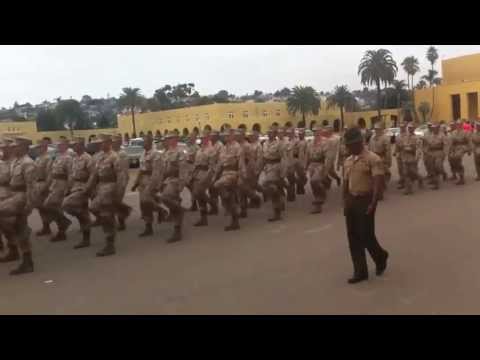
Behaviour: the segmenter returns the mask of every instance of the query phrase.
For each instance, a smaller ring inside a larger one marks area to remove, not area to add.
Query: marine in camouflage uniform
[[[403,140],[407,135],[406,126],[408,125],[404,122],[401,122],[399,126],[400,128],[400,133],[395,138],[395,145],[393,155],[396,159],[397,167],[399,178],[398,185],[397,189],[402,189],[405,187],[405,183],[404,179],[405,179],[403,164],[402,157],[402,148]]]
[[[340,141],[339,137],[333,134],[333,129],[331,125],[325,125],[322,132],[327,149],[326,162],[327,171],[329,177],[335,179],[337,186],[341,186],[341,179],[338,175],[335,170],[335,162],[338,152],[339,145]]]
[[[57,145],[59,152],[56,158],[51,165],[51,171],[47,180],[47,184],[49,191],[49,193],[43,204],[43,208],[49,222],[53,221],[57,224],[58,232],[51,240],[53,242],[63,241],[67,239],[66,231],[71,224],[71,222],[64,214],[62,207],[63,200],[68,191],[69,177],[71,173],[72,163],[72,156],[67,152],[69,143],[67,139],[61,139]]]
[[[390,181],[391,175],[390,169],[392,161],[391,154],[391,142],[388,136],[383,133],[383,125],[379,123],[376,123],[374,129],[375,127],[375,133],[370,139],[368,149],[376,154],[381,157],[384,165],[385,171],[385,177],[384,175],[385,183],[385,189],[387,189],[388,182]],[[383,193],[379,199],[382,200],[383,198]]]
[[[219,192],[217,188],[215,188],[213,181],[212,184],[209,188],[208,193],[209,191],[209,200],[210,208],[209,215],[218,215]],[[224,145],[220,139],[220,135],[217,130],[213,130],[210,135],[210,139],[212,144],[214,155],[214,160],[215,164],[218,164],[220,153]]]
[[[279,139],[276,139],[277,131],[277,127],[271,127],[268,131],[268,140],[263,145],[263,155],[261,168],[265,175],[262,186],[268,198],[272,200],[273,217],[268,219],[268,221],[277,221],[282,219],[281,214],[285,209],[284,179],[286,175],[284,146]]]
[[[284,163],[283,165],[285,169],[286,173],[286,177],[288,181],[288,186],[286,186],[286,190],[287,194],[286,199],[287,201],[291,202],[295,201],[296,197],[295,190],[296,180],[295,176],[294,159],[293,153],[296,141],[294,131],[293,129],[289,127],[285,131],[286,136],[283,140],[284,148]]]
[[[307,142],[305,139],[305,131],[302,127],[298,131],[298,140],[296,140],[293,149],[293,167],[295,171],[296,193],[297,195],[301,195],[305,194],[305,186],[307,182],[307,175],[305,169],[306,156],[307,148]]]
[[[17,245],[19,251],[22,255],[22,261],[18,268],[11,271],[10,275],[16,275],[33,272],[34,268],[31,245],[30,241],[31,229],[28,225],[27,220],[32,211],[31,198],[35,176],[35,166],[33,161],[28,155],[28,148],[31,143],[30,139],[23,137],[16,137],[11,145],[14,156],[10,168],[10,181],[9,186],[10,196],[0,202],[0,217],[4,225],[8,224],[6,233],[11,234]],[[3,261],[14,260],[18,259],[18,252],[9,252]]]
[[[91,156],[85,152],[85,139],[81,137],[75,137],[71,143],[75,152],[72,162],[71,171],[69,175],[68,187],[67,191],[68,195],[64,199],[62,205],[62,209],[68,214],[77,218],[80,225],[80,229],[82,233],[82,241],[78,244],[74,246],[74,250],[90,246],[90,230],[91,220],[88,207],[89,203],[89,196],[86,190],[87,186],[94,174],[95,163]]]
[[[237,129],[237,141],[243,149],[245,164],[245,174],[239,176],[238,190],[238,194],[240,206],[240,211],[239,218],[247,218],[248,199],[255,207],[259,207],[261,202],[260,198],[256,193],[257,182],[258,164],[256,160],[257,155],[254,149],[246,139],[244,129]]]
[[[138,235],[141,237],[149,236],[153,234],[153,227],[155,204],[153,196],[155,192],[156,181],[154,179],[160,166],[161,156],[153,147],[153,138],[146,136],[144,139],[144,150],[140,158],[140,166],[138,174],[131,191],[139,190],[139,199],[141,216],[145,223],[145,228],[143,232]]]
[[[427,173],[427,180],[430,184],[434,183],[433,176],[434,178],[434,160],[429,152],[424,152],[423,155],[423,161],[424,167]],[[432,123],[428,121],[427,125],[428,129],[427,131],[422,138],[422,142],[423,142],[422,146],[425,147],[425,142],[427,138],[431,133],[432,135]]]
[[[208,225],[208,217],[207,219],[208,212],[207,205],[210,200],[207,191],[212,182],[215,170],[215,158],[214,150],[211,144],[209,133],[208,131],[204,131],[201,137],[202,144],[195,155],[193,172],[187,180],[192,190],[193,196],[198,201],[200,212],[200,220],[194,224],[195,227]]]
[[[106,256],[115,254],[115,239],[116,235],[115,216],[117,211],[116,207],[118,190],[123,186],[122,180],[123,171],[118,154],[112,150],[112,136],[108,134],[100,134],[98,141],[102,144],[102,155],[99,159],[94,169],[94,174],[88,184],[86,190],[89,194],[91,190],[95,191],[95,196],[90,205],[90,211],[96,216],[100,223],[106,236],[106,244],[104,248],[95,255],[100,256]]]
[[[47,180],[50,172],[53,161],[47,153],[49,141],[48,139],[44,139],[35,147],[34,151],[38,151],[38,155],[35,160],[36,174],[36,178],[32,194],[32,206],[38,210],[42,223],[42,229],[36,233],[37,236],[50,235],[51,233],[50,224],[50,220],[47,213],[44,208],[43,205],[48,195],[49,191]]]
[[[263,154],[263,150],[262,145],[259,140],[259,135],[257,131],[252,131],[252,133],[248,136],[250,144],[252,160],[253,162],[249,167],[251,174],[252,179],[251,180],[254,190],[255,190],[261,193],[263,190],[259,184],[260,168],[262,161]],[[248,206],[250,208],[260,208],[261,204],[260,197],[250,199]]]
[[[90,144],[91,149],[93,149],[94,153],[92,156],[92,159],[95,165],[96,167],[96,165],[103,155],[103,152],[101,148],[101,143],[96,136],[95,138],[93,138]],[[95,220],[91,225],[91,227],[94,227],[101,226],[99,219],[95,219]],[[89,195],[90,201],[91,199],[92,201],[96,194],[95,193],[95,189],[92,189]]]
[[[463,156],[466,152],[470,156],[472,148],[469,134],[464,131],[461,122],[457,121],[455,124],[456,129],[452,132],[451,137],[451,142],[449,152],[449,159],[451,167],[453,178],[458,173],[459,179],[456,183],[456,185],[465,185],[464,176]]]
[[[185,165],[186,169],[187,177],[191,178],[194,170],[195,155],[199,148],[196,142],[197,138],[197,133],[192,132],[188,139],[186,149],[186,155],[185,159],[186,159]],[[186,186],[189,190],[191,194],[191,206],[189,210],[194,212],[198,210],[198,203],[197,199],[193,196],[193,188],[191,188],[190,183],[186,182]]]
[[[12,160],[11,157],[11,151],[10,146],[13,140],[5,138],[0,140],[0,203],[11,196],[11,192],[9,188],[10,180],[11,177],[10,170]],[[14,234],[12,233],[11,218],[0,217],[0,250],[3,251],[4,247],[2,235],[5,235],[7,242],[7,247],[12,258],[12,260],[6,260],[3,262],[19,260],[19,255],[16,243],[14,239]],[[1,258],[0,262],[2,262]]]
[[[404,172],[404,178],[405,188],[404,195],[413,194],[412,184],[414,181],[418,181],[419,187],[423,187],[423,181],[421,177],[418,173],[418,163],[422,149],[422,143],[420,138],[414,133],[415,127],[411,122],[408,126],[408,134],[400,139],[399,142],[401,150],[402,168]]]
[[[224,134],[226,141],[225,145],[221,148],[216,167],[214,187],[220,194],[224,208],[231,217],[231,224],[225,227],[225,231],[236,230],[240,228],[239,223],[237,192],[237,188],[240,176],[245,176],[246,172],[244,156],[244,152],[241,146],[235,140],[235,130],[229,129]]]
[[[126,228],[126,219],[131,215],[132,208],[123,201],[124,199],[129,180],[129,162],[127,153],[121,149],[122,140],[122,136],[118,134],[112,136],[112,150],[118,154],[120,161],[120,165],[122,169],[122,175],[120,180],[119,178],[119,187],[117,193],[117,206],[118,231],[124,231]]]
[[[314,130],[315,138],[312,143],[310,143],[307,149],[306,163],[306,167],[309,175],[311,188],[314,199],[312,203],[313,207],[311,214],[317,214],[322,212],[322,207],[326,199],[327,189],[330,183],[330,179],[328,177],[328,169],[326,164],[328,153],[328,148],[325,140],[322,135],[322,128],[317,126]]]
[[[342,175],[343,178],[344,176],[344,164],[345,160],[349,155],[349,153],[346,145],[345,144],[344,135],[348,128],[345,125],[344,131],[340,139],[338,148],[337,161],[336,169],[337,171],[341,171]]]
[[[161,190],[157,198],[159,202],[163,203],[169,210],[171,219],[174,223],[174,231],[172,235],[166,242],[170,243],[182,240],[182,228],[184,216],[184,210],[181,204],[181,193],[185,185],[185,181],[188,170],[186,166],[186,161],[184,151],[177,146],[178,140],[178,134],[174,132],[169,132],[166,137],[167,145],[167,151],[163,154],[161,175],[157,184],[157,190],[159,185]]]
[[[472,146],[474,157],[474,162],[477,175],[475,180],[480,182],[480,121],[476,121],[475,124],[475,132],[472,133],[471,138]]]
[[[423,149],[423,156],[427,155],[432,159],[431,178],[432,189],[439,189],[439,180],[440,176],[445,174],[443,164],[446,156],[448,152],[448,144],[447,137],[444,133],[439,131],[438,124],[433,124],[431,133],[424,136]]]

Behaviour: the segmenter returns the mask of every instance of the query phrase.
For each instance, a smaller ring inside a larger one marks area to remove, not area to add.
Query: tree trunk
[[[340,106],[341,123],[340,126],[341,124],[341,129],[339,130],[343,131],[344,127],[344,115],[343,106]]]
[[[305,116],[305,112],[302,112],[302,125],[303,125],[302,127],[304,128],[306,124]]]
[[[131,137],[135,137],[137,136],[136,129],[135,116],[134,111],[134,107],[131,107],[132,122],[133,134],[135,135]]]
[[[432,121],[432,119],[435,103],[435,86],[433,86],[432,89],[432,104],[430,114],[430,121]],[[454,120],[456,120],[455,118]]]
[[[416,122],[418,117],[417,116],[415,101],[415,94],[414,79],[414,75],[412,75],[412,102],[413,108],[412,113],[413,119],[411,119],[415,122]]]
[[[381,85],[379,80],[376,85],[377,85],[377,109],[378,117],[377,121],[381,121]]]

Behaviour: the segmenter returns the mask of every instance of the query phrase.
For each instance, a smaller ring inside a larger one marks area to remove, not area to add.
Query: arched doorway
[[[255,131],[260,133],[261,131],[261,125],[259,123],[255,123],[252,127],[252,131]]]
[[[193,134],[194,132],[197,137],[199,133],[199,131],[198,127],[194,127],[192,131],[193,131]]]
[[[302,120],[297,123],[297,128],[305,128],[306,125],[304,121]]]
[[[278,122],[273,122],[272,125],[272,127],[278,127],[279,126]]]
[[[339,132],[340,130],[340,119],[335,119],[333,123],[333,127],[335,132]]]
[[[143,138],[145,135],[143,131],[140,131],[139,136],[141,138]]]
[[[244,124],[240,124],[238,127],[238,129],[241,129],[246,130],[247,128],[248,127]]]
[[[173,131],[178,135],[176,136],[180,135],[180,133],[178,129],[176,127]]]
[[[231,125],[227,123],[225,123],[221,126],[220,131],[222,132],[227,131],[225,130],[231,129]]]
[[[165,137],[168,133],[168,129],[165,129],[164,131],[164,135]]]
[[[322,121],[322,126],[328,126],[329,125],[329,121],[325,119],[325,120]]]
[[[291,121],[287,121],[285,124],[286,129],[287,128],[291,128],[293,125]]]
[[[212,131],[212,127],[208,124],[204,126],[204,130],[206,131],[210,131],[208,132]]]
[[[315,119],[314,121],[313,119],[310,123],[310,130],[313,130],[314,126],[315,128],[316,123]]]
[[[153,133],[150,129],[147,133],[148,136],[153,137]]]
[[[185,137],[189,135],[189,131],[188,128],[184,128],[182,131],[182,135]]]

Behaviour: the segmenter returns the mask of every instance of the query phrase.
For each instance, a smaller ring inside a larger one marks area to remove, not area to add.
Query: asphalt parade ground
[[[144,226],[139,213],[137,194],[128,193],[125,201],[135,208],[127,223],[127,231],[118,234],[116,255],[99,259],[94,255],[104,244],[104,237],[100,228],[93,229],[91,248],[72,250],[81,237],[76,219],[69,230],[67,242],[50,243],[48,238],[32,236],[35,273],[14,277],[7,274],[17,263],[0,264],[0,314],[476,314],[480,313],[480,250],[479,217],[480,182],[474,182],[473,158],[467,156],[464,161],[467,165],[466,186],[456,186],[453,182],[441,183],[440,190],[416,189],[413,195],[406,196],[396,189],[396,169],[384,200],[379,205],[376,218],[377,236],[380,242],[390,253],[388,268],[382,277],[375,277],[373,264],[369,258],[370,278],[367,282],[349,286],[346,281],[352,274],[339,188],[333,184],[322,214],[310,215],[311,199],[310,191],[293,203],[288,203],[283,222],[267,223],[271,210],[271,203],[263,204],[261,209],[250,209],[248,219],[241,219],[241,230],[227,233],[222,229],[230,220],[222,214],[209,218],[209,227],[192,227],[200,213],[186,212],[183,241],[171,245],[165,242],[174,227],[170,222],[155,226],[155,235],[147,238],[137,238]],[[29,219],[34,232],[41,227],[36,210]],[[188,191],[183,204],[189,206]]]

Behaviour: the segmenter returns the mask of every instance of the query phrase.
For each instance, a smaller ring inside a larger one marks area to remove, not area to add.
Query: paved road
[[[265,222],[270,213],[270,205],[251,211],[248,219],[241,222],[242,230],[226,234],[222,229],[229,219],[221,216],[210,218],[210,227],[197,229],[191,226],[199,214],[188,213],[185,223],[185,241],[173,244],[164,243],[171,230],[171,223],[155,227],[156,235],[150,238],[136,238],[142,228],[137,205],[129,223],[128,231],[119,236],[116,257],[96,258],[94,253],[103,246],[103,236],[100,229],[93,230],[93,247],[73,251],[72,245],[79,240],[78,225],[71,226],[68,242],[52,244],[45,238],[33,238],[36,272],[22,277],[10,277],[7,272],[16,264],[0,264],[0,313],[5,314],[463,314],[480,313],[480,239],[477,231],[480,191],[480,183],[473,182],[473,172],[470,166],[466,186],[458,187],[451,183],[443,184],[440,191],[422,190],[411,196],[404,196],[391,187],[377,214],[377,235],[392,257],[384,277],[376,278],[372,262],[370,281],[352,286],[345,283],[351,272],[343,217],[340,207],[340,193],[336,187],[331,190],[323,215],[308,214],[311,198],[308,194],[294,204],[289,204],[285,220],[275,224]],[[39,227],[38,215],[34,214],[30,220],[35,228]],[[136,205],[136,194],[129,194],[126,201]]]

